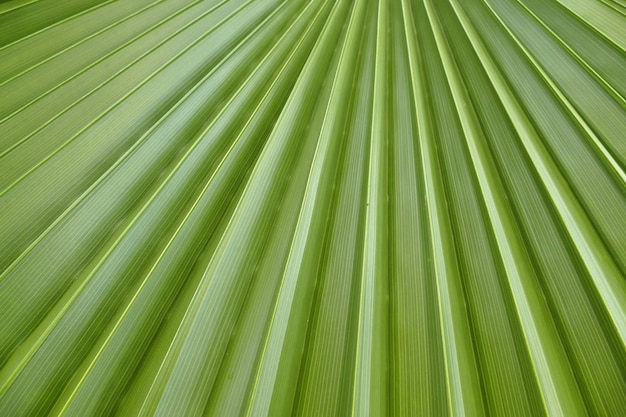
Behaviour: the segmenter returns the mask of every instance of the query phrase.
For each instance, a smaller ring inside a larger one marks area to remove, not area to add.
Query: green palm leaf
[[[87,1],[11,0],[0,3],[0,416],[72,416],[622,416],[626,407],[626,6],[622,0],[151,0]]]

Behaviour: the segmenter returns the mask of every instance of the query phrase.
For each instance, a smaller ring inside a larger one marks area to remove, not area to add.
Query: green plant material
[[[622,0],[151,0],[88,1],[12,0],[0,3],[0,417],[63,416],[588,416],[619,417],[626,409],[626,7]]]

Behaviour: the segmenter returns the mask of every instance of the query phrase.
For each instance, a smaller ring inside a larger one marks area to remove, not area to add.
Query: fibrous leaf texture
[[[64,416],[257,417],[307,416],[490,417],[623,417],[626,413],[626,3],[622,0],[12,0],[0,2],[0,417]]]

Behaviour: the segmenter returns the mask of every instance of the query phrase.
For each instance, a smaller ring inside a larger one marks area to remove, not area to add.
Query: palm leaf
[[[0,5],[0,416],[287,416],[621,416],[626,407],[626,5],[620,0],[193,0],[91,1],[9,0]]]

